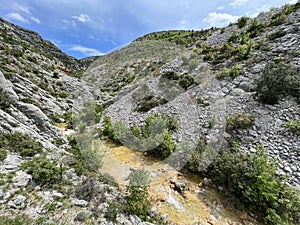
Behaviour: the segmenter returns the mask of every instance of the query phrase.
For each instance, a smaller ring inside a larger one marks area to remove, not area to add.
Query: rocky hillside
[[[290,131],[286,124],[292,121],[296,121],[300,119],[299,96],[299,87],[293,90],[294,94],[281,96],[279,101],[274,104],[259,101],[258,86],[266,65],[273,60],[284,59],[288,66],[293,68],[299,82],[300,61],[299,48],[299,33],[300,15],[298,2],[293,8],[285,7],[261,14],[255,19],[243,17],[235,24],[231,24],[225,28],[214,28],[202,31],[169,31],[154,33],[139,38],[127,47],[100,58],[89,67],[85,74],[84,79],[91,82],[95,90],[94,98],[108,106],[105,112],[115,121],[121,120],[130,126],[141,124],[150,113],[159,112],[177,119],[180,125],[178,129],[171,134],[177,143],[184,141],[195,143],[202,137],[213,148],[219,150],[224,144],[224,140],[235,139],[240,143],[240,148],[247,153],[254,153],[256,144],[263,144],[269,156],[280,160],[280,174],[285,174],[291,176],[290,183],[298,187],[300,186],[300,169],[298,165],[300,154],[300,140],[298,135]],[[245,129],[234,129],[230,132],[226,127],[226,120],[246,120],[251,117],[251,124]],[[216,124],[215,130],[210,127],[212,122]]]
[[[163,113],[174,122],[170,137],[176,147],[164,162],[172,162],[172,166],[180,171],[190,159],[186,153],[195,149],[200,139],[206,145],[207,152],[198,170],[205,171],[220,151],[237,144],[244,153],[254,154],[259,144],[264,147],[269,157],[279,161],[278,175],[289,175],[288,184],[299,189],[300,185],[300,97],[300,4],[286,6],[263,13],[254,19],[244,17],[226,27],[199,31],[168,31],[152,33],[139,38],[126,47],[104,56],[77,60],[65,54],[50,42],[42,39],[40,35],[0,19],[0,204],[0,221],[19,214],[23,224],[50,222],[57,224],[80,224],[91,222],[102,224],[152,224],[137,217],[117,210],[126,202],[126,194],[114,183],[112,178],[99,173],[99,165],[93,164],[98,157],[93,146],[87,157],[82,146],[95,138],[105,134],[105,121],[110,117],[113,123],[120,121],[133,130],[147,125],[146,117],[155,113]],[[146,220],[159,224],[168,223],[167,216],[158,214],[153,207]],[[118,142],[135,150],[137,145],[119,133]],[[158,144],[150,141],[142,146],[144,151],[149,150]],[[71,133],[81,133],[83,138],[75,140]],[[110,147],[102,146],[104,152]],[[90,112],[87,106],[94,106]]]

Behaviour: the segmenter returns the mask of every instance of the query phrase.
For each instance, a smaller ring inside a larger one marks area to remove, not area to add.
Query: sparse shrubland
[[[289,225],[295,225],[300,223],[300,217],[299,213],[300,209],[300,192],[284,183],[285,177],[276,175],[277,167],[277,162],[267,156],[262,146],[257,146],[256,153],[250,155],[240,152],[222,152],[209,169],[209,173],[215,184],[224,188],[224,194],[228,197],[232,199],[236,207],[249,210],[259,215],[262,220],[268,224],[280,225],[284,224]]]
[[[141,127],[134,126],[131,128],[127,128],[122,122],[118,121],[113,124],[110,117],[105,117],[103,125],[103,135],[116,142],[120,144],[125,141],[131,148],[142,151],[148,150],[149,154],[150,154],[160,159],[164,159],[170,155],[175,149],[175,144],[170,133],[172,130],[177,129],[178,125],[177,121],[173,118],[169,118],[164,114],[160,114],[156,113],[148,116],[145,121],[145,125]],[[153,150],[148,148],[153,145]],[[127,141],[131,140],[131,142]]]
[[[10,151],[14,152],[18,152],[22,156],[32,157],[38,153],[42,153],[43,147],[41,143],[33,139],[27,134],[22,134],[18,132],[14,132],[16,133],[0,133],[0,148]]]

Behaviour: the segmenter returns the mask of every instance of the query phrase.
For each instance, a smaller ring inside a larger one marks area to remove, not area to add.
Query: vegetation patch
[[[158,96],[148,96],[142,99],[137,102],[137,106],[133,109],[133,111],[142,112],[147,112],[153,108],[160,105],[166,104],[168,101],[162,97]]]
[[[14,132],[16,133],[0,133],[0,148],[2,148],[12,152],[18,152],[22,156],[32,157],[38,153],[40,153],[43,151],[43,147],[41,143],[33,139],[27,134],[22,134],[18,132]]]
[[[274,32],[269,35],[268,38],[270,40],[274,40],[281,37],[285,36],[287,33],[286,31],[280,30],[275,32]]]
[[[217,80],[218,79],[222,79],[226,77],[231,77],[233,79],[237,77],[238,76],[241,69],[241,67],[236,64],[230,69],[229,69],[225,67],[224,67],[222,71],[216,75]]]
[[[64,149],[74,156],[65,161],[67,165],[75,169],[76,174],[80,176],[81,174],[89,175],[93,175],[97,173],[102,165],[102,156],[100,143],[93,139],[94,138],[87,134],[80,134],[76,136],[70,136],[68,137],[70,148]]]
[[[0,161],[4,161],[6,159],[7,155],[7,151],[4,149],[0,148]]]
[[[134,149],[142,151],[146,151],[152,145],[150,152],[149,150],[148,153],[160,159],[164,159],[170,155],[175,149],[175,143],[170,133],[173,130],[177,129],[178,125],[177,121],[173,118],[169,118],[164,114],[160,114],[156,113],[147,117],[142,127],[134,126],[128,129],[122,122],[118,121],[113,124],[110,117],[105,117],[103,125],[103,135],[116,142],[120,144],[125,140],[129,146]]]
[[[295,134],[300,136],[300,120],[296,120],[294,121],[290,121],[286,123],[286,125],[291,132]]]
[[[275,58],[267,64],[263,70],[261,78],[257,82],[257,90],[256,90],[258,98],[262,103],[273,104],[277,103],[281,98],[289,95],[294,96],[299,98],[300,94],[299,89],[300,91],[300,77],[295,68],[289,63],[287,59],[281,58]]]
[[[241,129],[245,129],[250,128],[253,124],[254,120],[254,116],[250,114],[244,113],[237,113],[236,115],[230,116],[226,118],[226,129],[229,133],[230,132],[234,130]]]
[[[25,170],[30,174],[31,174],[34,181],[38,184],[53,184],[61,179],[62,172],[62,168],[59,168],[56,161],[52,161],[44,156],[46,155],[42,155],[32,160],[25,162],[21,165],[21,168]]]
[[[296,189],[287,185],[284,181],[285,177],[279,176],[276,173],[278,164],[267,156],[263,147],[261,146],[257,146],[256,153],[250,155],[240,152],[222,152],[209,169],[209,172],[212,180],[218,185],[224,187],[224,193],[227,197],[231,198],[237,207],[249,210],[257,214],[268,224],[280,225],[284,224],[289,225],[295,225],[300,223],[300,217],[299,213],[300,209],[300,198],[299,191]]]

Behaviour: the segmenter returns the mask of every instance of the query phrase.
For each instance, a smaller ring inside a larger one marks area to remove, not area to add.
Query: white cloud
[[[35,23],[40,24],[41,22],[37,17],[33,16],[29,8],[25,6],[17,4],[13,4],[12,9],[15,11],[13,12],[8,14],[7,17],[10,19],[18,21],[23,23],[30,24],[30,22],[34,22]]]
[[[76,19],[81,22],[84,23],[88,22],[92,22],[92,21],[89,17],[89,16],[85,14],[81,14],[78,16],[73,16],[72,18]]]
[[[288,3],[291,4],[296,4],[298,0],[292,0]]]
[[[38,24],[41,24],[41,21],[37,18],[33,16],[32,17],[31,15],[30,20]]]
[[[72,47],[68,50],[79,52],[82,53],[86,56],[95,56],[104,55],[104,54],[96,49],[85,47],[80,45],[76,45]]]
[[[17,21],[24,23],[27,23],[28,25],[29,21],[28,20],[18,13],[10,13],[6,15],[7,17],[7,18]]]
[[[26,7],[18,4],[14,4],[13,7],[16,11],[22,12],[26,14],[31,15],[31,13],[29,9],[29,8]]]
[[[224,10],[226,8],[223,6],[221,6],[216,9],[218,10]]]
[[[248,2],[248,0],[233,0],[232,4],[231,2],[230,5],[235,7],[236,6],[240,6]]]
[[[230,14],[225,13],[221,13],[214,12],[210,13],[209,13],[208,17],[207,17],[202,21],[209,23],[211,26],[216,27],[220,27],[228,25],[230,22],[234,22],[240,17],[238,16],[234,16]]]

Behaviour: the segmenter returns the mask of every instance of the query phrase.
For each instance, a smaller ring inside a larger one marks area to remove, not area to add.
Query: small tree
[[[242,17],[238,19],[237,24],[239,28],[243,28],[247,23],[247,21],[250,19],[247,17]]]
[[[47,159],[45,155],[42,155],[42,156],[26,162],[22,164],[21,168],[27,170],[29,174],[31,174],[34,181],[39,184],[52,184],[59,180],[60,176],[60,169],[57,165],[57,162]]]
[[[129,183],[126,188],[127,193],[128,191],[127,204],[127,209],[126,211],[130,214],[134,214],[138,216],[142,219],[146,219],[147,216],[151,208],[151,204],[150,203],[148,190],[150,181],[149,180],[149,173],[143,170],[137,170],[132,172],[131,172],[128,177]]]
[[[278,102],[280,98],[289,95],[293,95],[299,97],[300,95],[300,76],[297,72],[295,68],[285,59],[281,58],[276,58],[267,64],[262,72],[262,77],[258,80],[257,85],[257,94],[260,101],[264,103],[270,104],[274,104]]]

